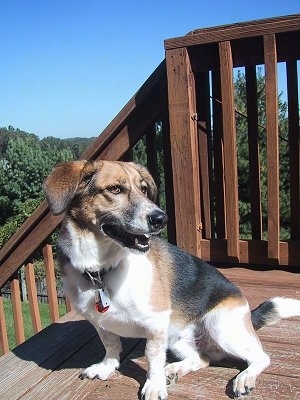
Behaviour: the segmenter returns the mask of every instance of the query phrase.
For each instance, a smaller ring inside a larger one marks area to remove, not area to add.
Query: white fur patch
[[[274,305],[276,306],[276,310],[280,317],[281,318],[288,318],[298,316],[300,316],[300,301],[295,299],[279,297],[276,297],[271,300]]]
[[[250,312],[248,304],[232,308],[222,307],[224,308],[218,308],[209,312],[204,319],[204,324],[211,338],[229,355],[240,358],[247,361],[251,361],[253,357],[257,358],[262,350],[262,346],[255,333],[254,329],[249,332],[249,326],[245,325],[246,318],[249,318],[249,312]]]
[[[104,267],[116,265],[119,263],[121,258],[126,250],[121,248],[109,238],[100,236],[97,238],[93,232],[78,232],[75,226],[69,220],[65,226],[66,231],[59,239],[59,246],[63,251],[64,254],[69,258],[71,263],[74,268],[83,273],[86,269],[91,272],[96,271]]]
[[[233,356],[241,359],[247,362],[248,368],[240,373],[234,381],[233,386],[235,397],[239,397],[250,392],[255,386],[256,377],[269,365],[270,361],[268,355],[264,352],[261,344],[250,322],[250,311],[248,305],[231,308],[222,307],[214,309],[206,315],[204,319],[204,323],[212,338],[222,350],[226,352],[229,356]]]

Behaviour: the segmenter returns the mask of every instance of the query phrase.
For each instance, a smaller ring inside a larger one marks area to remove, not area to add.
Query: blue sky
[[[0,42],[1,56],[0,79],[0,126],[12,126],[35,134],[40,137],[53,136],[62,138],[79,136],[86,137],[97,136],[122,108],[164,58],[164,39],[181,36],[194,29],[250,20],[299,13],[299,0],[272,0],[232,1],[154,0],[150,1],[58,0],[0,0]]]

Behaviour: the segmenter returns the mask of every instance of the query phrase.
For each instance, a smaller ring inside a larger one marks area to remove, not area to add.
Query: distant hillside
[[[9,141],[22,138],[30,138],[39,143],[42,148],[46,149],[50,146],[56,147],[60,149],[69,149],[73,153],[74,159],[78,159],[85,150],[95,139],[95,137],[88,138],[84,137],[79,137],[62,139],[50,136],[41,139],[36,135],[11,126],[7,127],[0,127],[0,159],[4,155],[7,149]]]
[[[95,138],[75,138],[61,139],[53,137],[48,137],[41,139],[35,135],[10,126],[0,128],[0,249],[11,236],[41,202],[44,198],[42,187],[43,182],[45,178],[56,164],[60,162],[78,159]]]

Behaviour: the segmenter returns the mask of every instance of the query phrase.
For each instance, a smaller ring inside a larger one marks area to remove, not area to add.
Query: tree
[[[42,183],[53,167],[57,163],[78,158],[85,149],[91,142],[93,138],[60,139],[52,137],[48,137],[41,140],[35,135],[10,126],[0,128],[0,248],[12,236],[21,225],[32,213],[44,198],[42,190]]]
[[[1,162],[1,172],[0,176],[1,194],[0,201],[5,207],[0,208],[1,224],[16,211],[20,210],[20,205],[29,199],[35,199],[41,197],[42,183],[45,177],[56,163],[73,159],[72,153],[66,149],[56,151],[54,147],[46,152],[43,152],[37,138],[31,136],[27,136],[9,140],[7,148]]]
[[[239,70],[234,83],[235,87],[235,103],[237,111],[236,118],[238,159],[239,195],[240,221],[240,232],[243,237],[247,238],[251,235],[250,206],[251,195],[249,177],[249,152],[247,136],[248,132],[247,109],[246,86],[246,78],[244,73]],[[287,238],[287,229],[289,226],[290,210],[289,201],[289,167],[288,162],[289,158],[288,153],[288,132],[287,103],[282,100],[282,92],[278,97],[279,129],[280,177],[280,200],[281,232],[282,238]],[[260,159],[260,170],[261,192],[263,230],[267,231],[267,147],[266,128],[265,78],[259,69],[257,75],[257,98],[258,120],[258,136]]]
[[[42,183],[53,167],[57,163],[74,159],[74,155],[70,149],[59,139],[52,138],[49,142],[47,146],[42,146],[41,142],[37,136],[10,127],[0,129],[0,147],[1,151],[0,156],[0,246],[2,246],[9,238],[31,214],[43,199]]]

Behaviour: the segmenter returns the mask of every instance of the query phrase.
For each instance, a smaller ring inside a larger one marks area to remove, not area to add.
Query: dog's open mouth
[[[137,234],[130,233],[119,227],[115,225],[105,224],[102,227],[103,232],[108,236],[117,241],[122,243],[125,247],[142,252],[145,252],[149,250],[149,243],[150,235],[146,234],[141,235]]]

